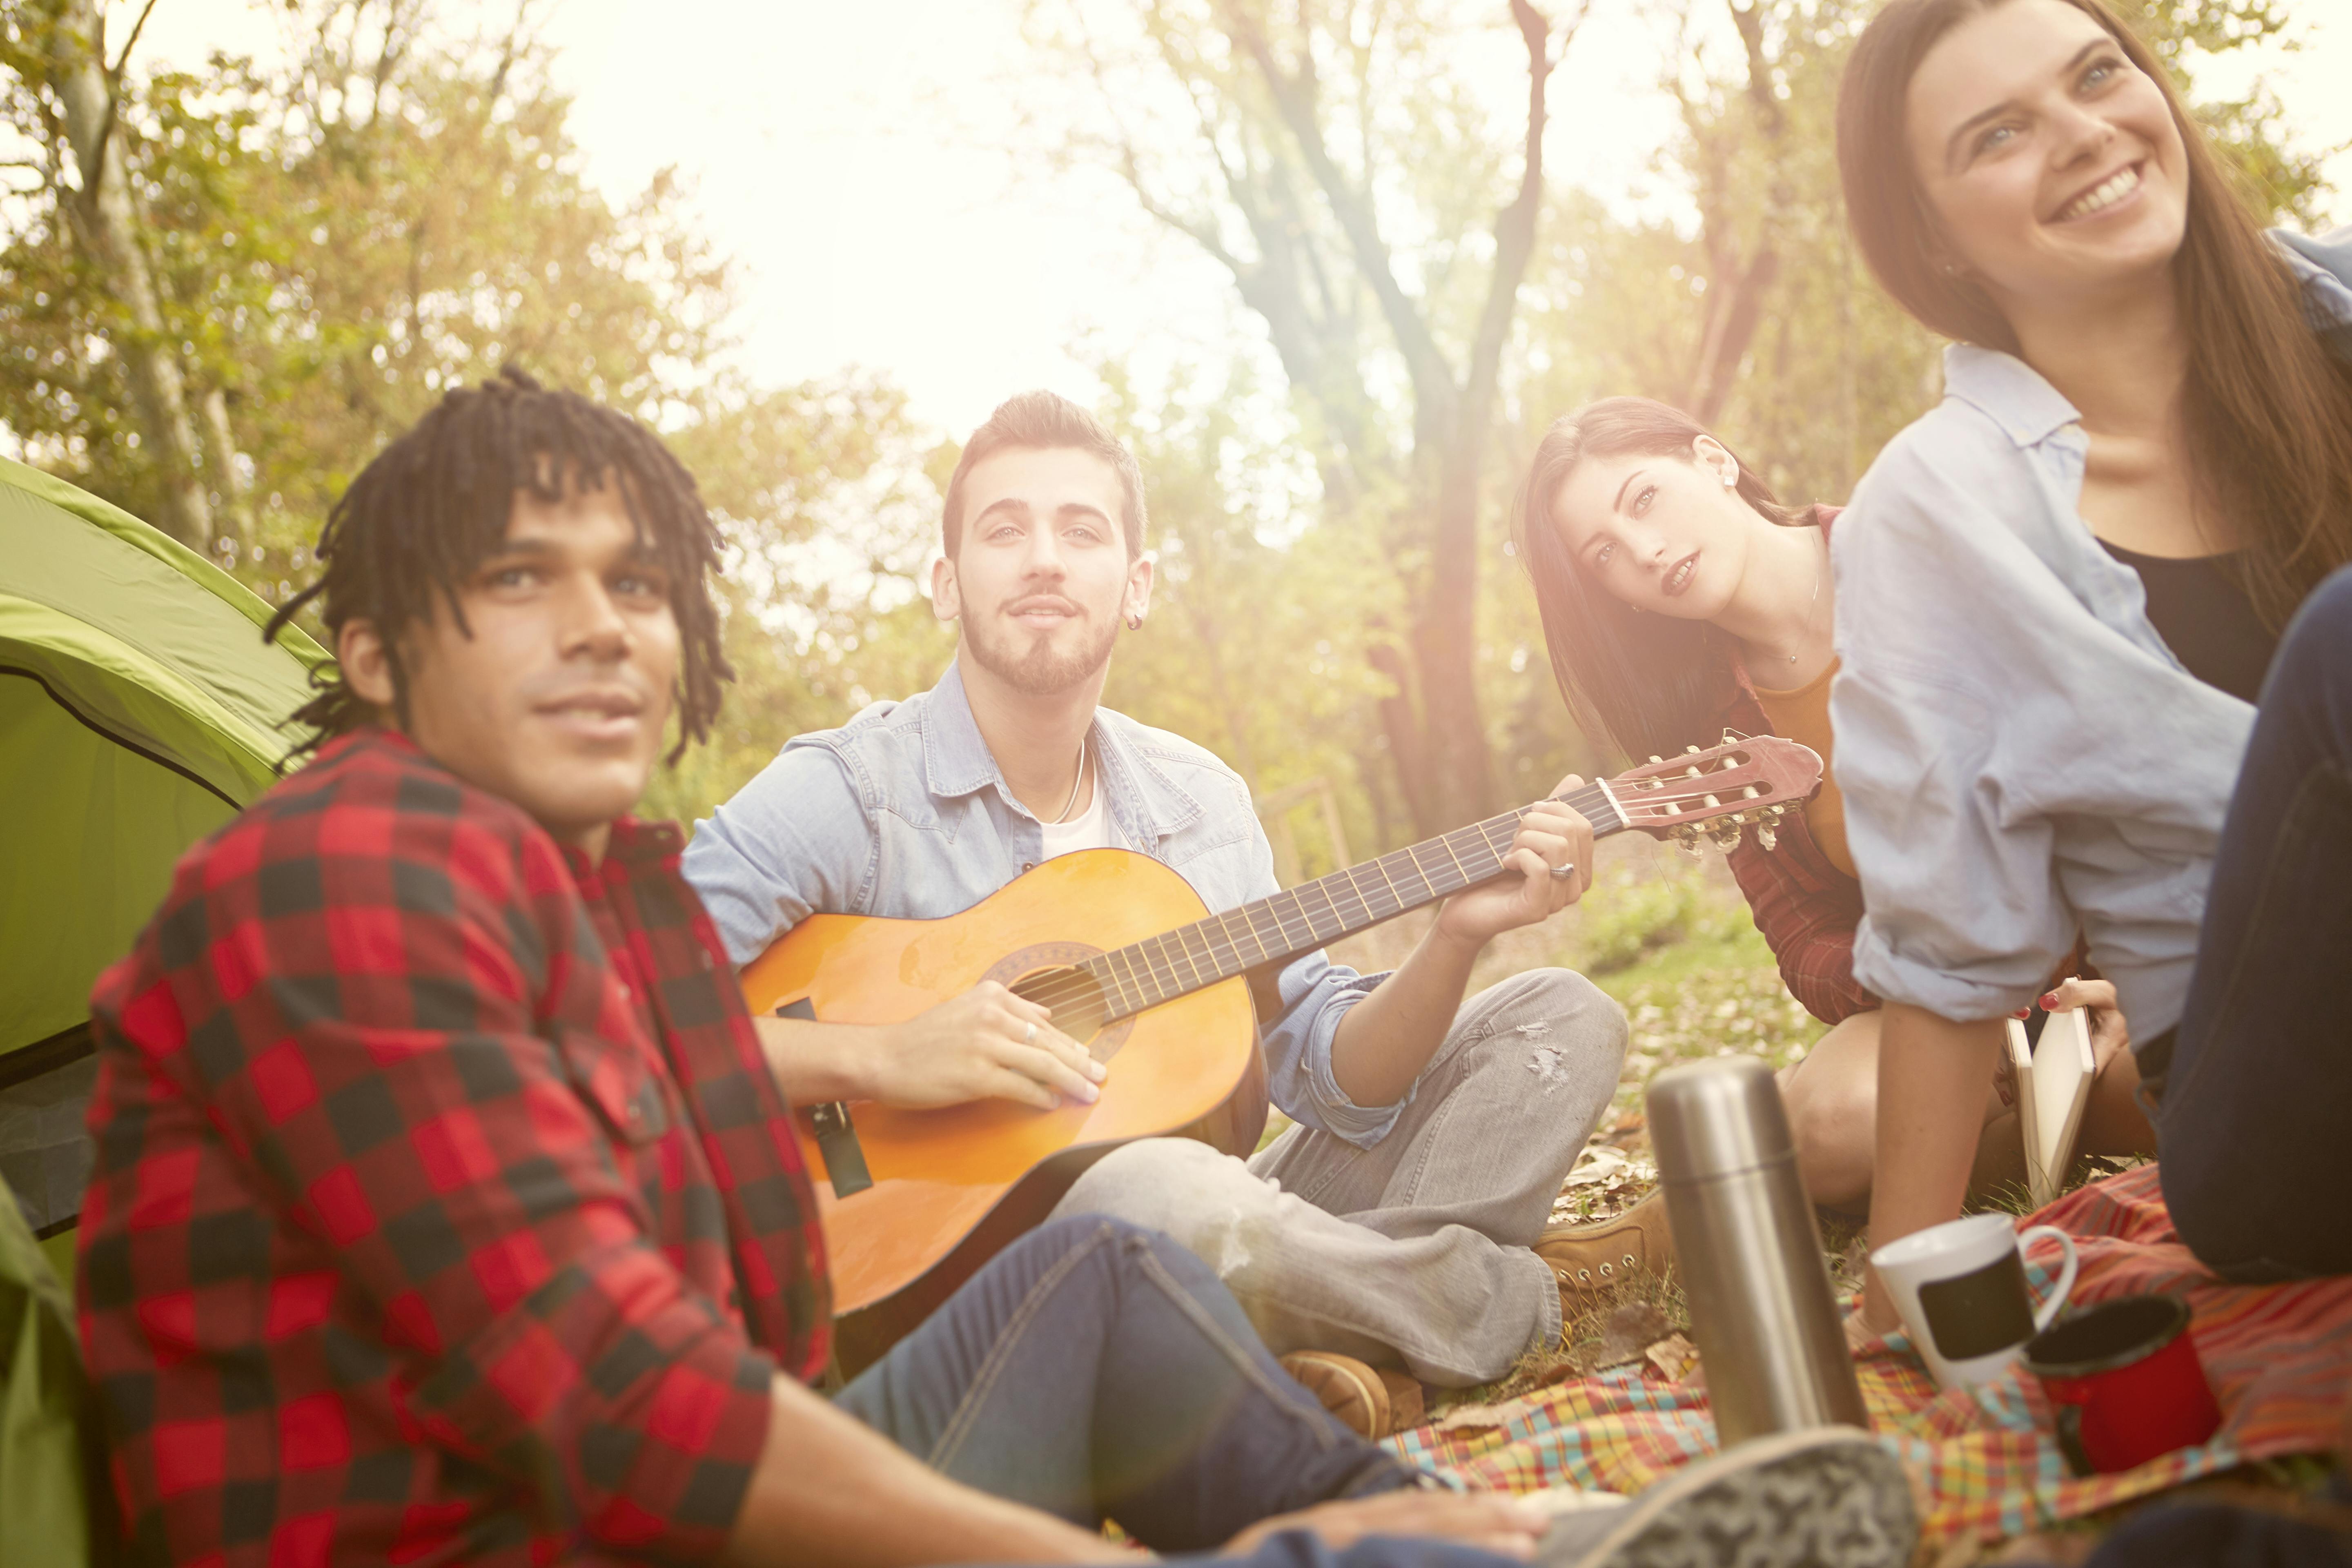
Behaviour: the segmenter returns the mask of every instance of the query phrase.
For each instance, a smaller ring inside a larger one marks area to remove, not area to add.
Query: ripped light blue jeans
[[[1561,1325],[1560,1294],[1551,1268],[1532,1251],[1567,1173],[1612,1100],[1629,1037],[1622,1009],[1581,976],[1562,969],[1532,969],[1504,981],[1468,1000],[1385,1137],[1364,1148],[1321,1130],[1297,1125],[1246,1163],[1185,1139],[1140,1140],[1095,1163],[1069,1191],[1055,1214],[1101,1213],[1167,1233],[1209,1263],[1276,1354],[1305,1349],[1341,1352],[1381,1364],[1402,1364],[1427,1384],[1461,1387],[1501,1377],[1526,1352],[1557,1342]]]

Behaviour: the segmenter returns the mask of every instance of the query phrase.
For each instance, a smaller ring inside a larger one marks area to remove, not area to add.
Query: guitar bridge
[[[815,1139],[837,1202],[874,1185],[847,1103],[834,1100],[813,1107],[811,1114]],[[776,1016],[815,1020],[814,1006],[804,998],[775,1009]]]

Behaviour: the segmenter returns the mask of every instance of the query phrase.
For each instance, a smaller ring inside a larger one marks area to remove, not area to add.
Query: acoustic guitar
[[[997,1250],[1044,1218],[1087,1163],[1132,1139],[1181,1134],[1242,1156],[1253,1152],[1265,1121],[1264,1070],[1246,976],[1497,877],[1528,806],[1213,915],[1180,874],[1140,853],[1102,848],[1049,858],[961,914],[926,921],[819,913],[804,919],[741,972],[752,1012],[872,1026],[904,1021],[991,979],[1049,1008],[1055,1026],[1112,1067],[1097,1102],[1043,1110],[998,1100],[916,1111],[861,1101],[798,1110],[827,1241],[843,1369],[862,1367],[924,1318]],[[1769,848],[1772,819],[1810,796],[1822,777],[1819,756],[1791,741],[1727,735],[1722,744],[1643,765],[1559,796],[1591,822],[1597,837],[1633,829],[1696,847],[1702,832],[1727,850],[1750,826]]]

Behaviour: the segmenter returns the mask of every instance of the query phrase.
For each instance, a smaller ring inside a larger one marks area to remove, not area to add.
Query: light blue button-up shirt
[[[814,911],[932,920],[968,910],[1041,858],[1042,826],[1010,791],[975,722],[956,667],[931,691],[895,703],[874,703],[840,729],[798,736],[737,795],[697,826],[682,864],[739,967]],[[1228,910],[1278,891],[1271,851],[1243,780],[1206,749],[1103,708],[1091,729],[1099,780],[1120,841],[1180,872],[1212,912]],[[1382,1108],[1357,1106],[1338,1085],[1331,1070],[1331,1044],[1344,1014],[1381,979],[1332,964],[1318,952],[1296,958],[1277,976],[1278,1008],[1256,987],[1272,1101],[1295,1120],[1368,1147],[1385,1136],[1412,1096]]]
[[[1945,401],[1891,441],[1863,479],[1832,538],[1839,672],[1831,689],[1835,771],[1867,910],[1855,933],[1853,973],[1873,992],[1959,1021],[1998,1016],[2027,1005],[2083,930],[2094,962],[2115,984],[2136,1041],[2148,1041],[2177,1023],[2185,1001],[2214,852],[2254,715],[2251,706],[2189,676],[2147,617],[2141,578],[2105,552],[2078,514],[2088,442],[2074,406],[2021,359],[1976,346],[1947,349]],[[2352,228],[2323,237],[2275,236],[2301,279],[2312,324],[2341,353],[2352,343]]]

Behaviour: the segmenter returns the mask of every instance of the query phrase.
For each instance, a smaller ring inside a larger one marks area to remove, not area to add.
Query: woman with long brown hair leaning
[[[1783,506],[1759,474],[1685,412],[1643,397],[1601,399],[1554,422],[1538,444],[1519,497],[1520,551],[1533,584],[1555,674],[1570,706],[1634,759],[1713,743],[1727,730],[1795,739],[1832,763],[1835,749],[1828,709],[1836,601],[1828,549],[1839,508]],[[1730,852],[1729,864],[1790,993],[1830,1029],[1781,1079],[1802,1178],[1814,1201],[1840,1207],[1864,1202],[1872,1185],[1880,999],[1853,977],[1852,945],[1863,909],[1835,777],[1828,772],[1801,814],[1784,819],[1769,849],[1751,832]],[[2024,1161],[2010,1086],[1990,1077],[1979,1088],[1980,1130],[1970,1187],[1984,1191],[2024,1179]],[[2048,1007],[2087,1006],[2103,1061],[2122,1061],[2123,1024],[2104,981],[2073,978],[2043,995]],[[2148,1136],[2123,1081],[2086,1124],[2084,1142],[2095,1152],[2137,1152]]]
[[[1999,1047],[2001,1017],[2031,995],[2078,931],[2119,995],[2157,1121],[2165,1190],[2182,1237],[2209,1266],[2244,1279],[2352,1270],[2352,1073],[2340,977],[2352,917],[2352,576],[2323,581],[2352,553],[2351,237],[2264,236],[2149,51],[2097,0],[1895,0],[1871,23],[1850,61],[1839,105],[1839,152],[1850,223],[1873,272],[1918,320],[1949,337],[1944,402],[1890,442],[1858,488],[1834,551],[1842,668],[1832,691],[1850,837],[1867,909],[1853,947],[1856,977],[1884,997],[1872,1236],[1876,1245],[1957,1215],[1975,1142],[1974,1101]],[[1874,1279],[1864,1321],[1891,1328],[1893,1306]]]

